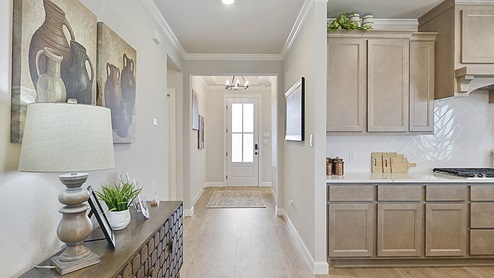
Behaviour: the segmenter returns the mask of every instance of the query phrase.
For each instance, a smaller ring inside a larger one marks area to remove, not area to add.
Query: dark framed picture
[[[305,105],[305,78],[301,77],[285,94],[285,140],[290,141],[304,141],[305,117],[305,113],[304,109]]]
[[[192,129],[195,130],[199,130],[199,97],[198,93],[194,90],[192,88]]]
[[[91,186],[88,186],[89,197],[88,202],[90,206],[92,211],[96,218],[109,244],[112,249],[115,249],[116,245],[115,235],[114,235],[113,231],[110,226],[105,214]]]
[[[198,149],[203,149],[204,147],[204,117],[201,115],[199,115],[199,123],[198,140]]]

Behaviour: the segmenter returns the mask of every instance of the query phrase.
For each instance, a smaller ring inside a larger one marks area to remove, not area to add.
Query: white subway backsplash
[[[429,172],[435,167],[493,167],[491,152],[494,148],[494,104],[489,104],[487,91],[472,92],[468,97],[462,97],[437,100],[434,103],[435,122],[434,135],[367,135],[344,136],[334,135],[327,135],[327,148],[326,153],[328,157],[342,157],[345,162],[345,172],[370,172],[370,152],[395,152],[405,154],[409,161],[417,163],[417,167],[410,168],[409,172]]]

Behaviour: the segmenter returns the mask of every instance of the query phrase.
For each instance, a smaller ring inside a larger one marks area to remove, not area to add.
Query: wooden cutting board
[[[371,171],[375,173],[382,173],[383,171],[384,166],[386,166],[386,170],[390,172],[391,172],[389,167],[390,165],[389,157],[392,155],[396,155],[396,153],[394,152],[375,152],[371,153]],[[385,164],[383,158],[385,156],[387,160],[386,160]]]
[[[391,168],[391,172],[396,173],[408,173],[409,168],[411,167],[415,167],[417,163],[409,163],[407,159],[402,155],[396,155],[391,157],[390,156]]]

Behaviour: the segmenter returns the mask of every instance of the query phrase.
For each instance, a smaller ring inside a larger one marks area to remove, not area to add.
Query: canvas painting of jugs
[[[114,143],[130,143],[135,141],[135,114],[136,92],[136,50],[132,47],[110,28],[105,24],[99,21],[98,26],[97,88],[97,104],[111,108],[112,123]]]
[[[23,133],[25,113],[27,104],[34,102],[66,102],[68,98],[76,98],[79,103],[96,105],[96,84],[95,80],[96,70],[93,66],[96,62],[97,52],[97,17],[78,0],[23,0],[13,2],[12,72],[11,143],[21,142]]]

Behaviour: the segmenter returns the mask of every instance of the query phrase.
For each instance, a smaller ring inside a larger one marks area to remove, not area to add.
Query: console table
[[[116,239],[116,247],[113,251],[109,246],[100,229],[96,229],[88,238],[89,240],[103,238],[102,240],[86,242],[86,246],[101,257],[101,263],[61,276],[53,269],[41,269],[33,268],[20,277],[62,277],[66,278],[81,277],[116,277],[120,278],[133,277],[143,278],[148,277],[180,277],[180,269],[183,263],[183,203],[179,201],[163,201],[156,207],[149,206],[151,218],[147,221],[141,213],[131,210],[131,221],[126,229],[114,232]],[[49,258],[40,264],[49,266]]]

